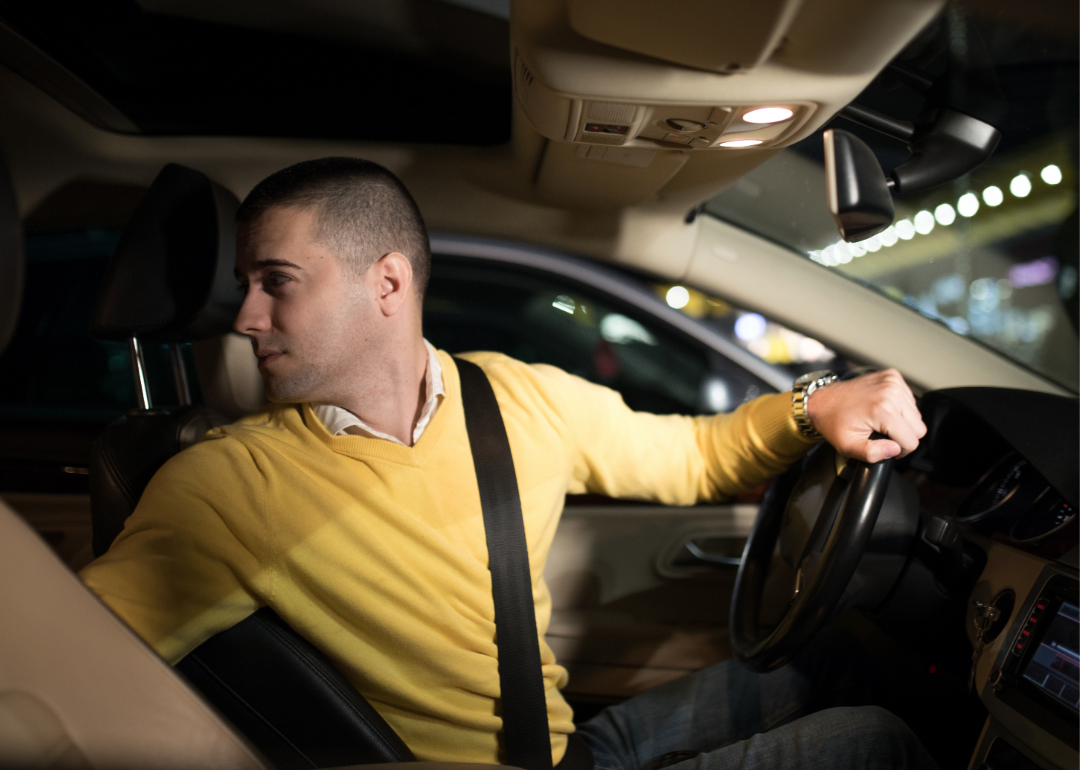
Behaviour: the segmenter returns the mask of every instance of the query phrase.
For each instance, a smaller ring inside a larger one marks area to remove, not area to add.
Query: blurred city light
[[[744,341],[750,341],[761,337],[765,334],[766,328],[766,320],[760,314],[754,313],[748,313],[739,317],[735,324],[734,331],[737,338]]]
[[[1000,188],[995,185],[993,185],[986,188],[983,192],[982,196],[984,201],[988,206],[995,207],[1001,204],[1005,198]]]
[[[1040,173],[1042,180],[1048,184],[1053,185],[1059,184],[1063,178],[1062,172],[1059,166],[1052,164],[1043,168]]]
[[[1057,276],[1059,267],[1058,262],[1054,257],[1049,256],[1023,263],[1016,264],[1010,267],[1008,271],[1009,283],[1015,288],[1022,288],[1050,284]]]
[[[916,232],[915,228],[911,221],[907,219],[905,219],[895,224],[896,233],[899,238],[903,240],[910,240],[915,236]]]
[[[673,286],[667,291],[665,299],[668,305],[675,309],[682,309],[689,303],[690,297],[689,291],[685,287],[679,286]]]
[[[952,206],[947,203],[942,203],[934,209],[934,219],[940,224],[944,226],[949,226],[956,220],[956,213]]]
[[[934,229],[935,223],[934,216],[929,211],[923,210],[917,213],[914,218],[914,227],[917,233],[925,235],[930,233]]]
[[[979,203],[978,198],[973,192],[968,192],[961,196],[957,204],[957,210],[959,214],[965,217],[972,217],[979,211]]]
[[[1015,196],[1021,198],[1025,197],[1030,194],[1032,187],[1031,182],[1026,174],[1019,174],[1010,181],[1009,190]]]

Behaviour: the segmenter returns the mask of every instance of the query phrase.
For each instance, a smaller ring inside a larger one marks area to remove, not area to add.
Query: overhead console
[[[718,190],[769,156],[765,153],[748,165],[746,153],[784,147],[809,135],[856,97],[901,49],[942,9],[943,0],[756,0],[752,3],[694,0],[675,6],[650,0],[515,0],[511,8],[511,38],[515,97],[521,114],[544,138],[567,146],[546,152],[537,179],[541,194],[570,204],[625,205],[642,200],[670,182],[691,157],[709,155]],[[608,172],[582,164],[597,160],[639,170]],[[613,190],[600,189],[606,178]]]

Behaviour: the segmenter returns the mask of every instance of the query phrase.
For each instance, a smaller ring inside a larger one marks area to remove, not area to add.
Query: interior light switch
[[[708,119],[710,123],[721,123],[725,122],[730,114],[731,109],[726,107],[714,107],[711,112]]]
[[[675,129],[680,132],[693,133],[705,128],[704,124],[700,122],[686,119],[671,118],[665,121],[668,126]]]
[[[687,144],[691,141],[691,137],[683,134],[667,133],[664,137],[664,141],[683,144]]]

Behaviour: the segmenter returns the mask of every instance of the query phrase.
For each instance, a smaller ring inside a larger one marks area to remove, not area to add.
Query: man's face
[[[370,341],[371,321],[376,308],[366,295],[364,279],[350,279],[336,255],[311,236],[314,217],[312,210],[297,208],[270,208],[254,222],[239,226],[235,276],[247,292],[233,328],[252,339],[268,400],[275,402],[334,402],[362,383],[359,369]]]

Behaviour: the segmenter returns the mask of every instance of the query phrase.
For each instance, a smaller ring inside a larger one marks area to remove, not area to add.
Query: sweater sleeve
[[[814,444],[800,435],[791,414],[790,393],[767,395],[740,406],[734,413],[700,417],[666,416],[630,411],[617,392],[549,367],[542,367],[547,378],[559,393],[574,446],[574,467],[570,493],[592,492],[619,498],[652,500],[677,506],[720,500],[750,488],[787,468]]]
[[[183,451],[169,460],[153,477],[124,528],[107,552],[83,569],[79,576],[106,604],[169,663],[175,663],[209,637],[239,622],[263,604],[259,597],[271,591],[269,572],[259,564],[266,551],[264,532],[249,524],[264,511],[263,485],[249,454],[234,440],[219,436]]]

